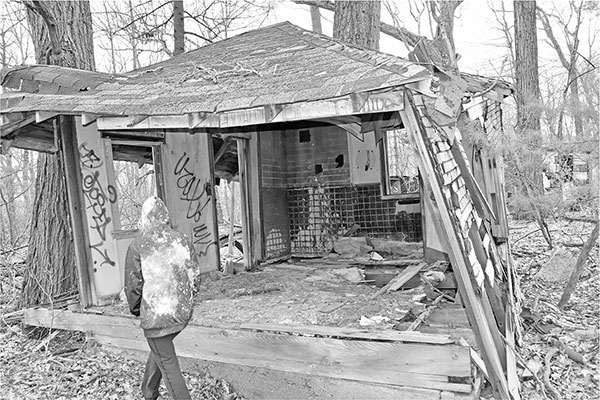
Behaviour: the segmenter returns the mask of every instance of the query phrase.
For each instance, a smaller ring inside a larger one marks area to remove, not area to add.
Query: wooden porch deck
[[[370,331],[352,328],[263,324],[244,324],[234,327],[207,327],[193,322],[175,339],[178,355],[185,358],[299,374],[310,377],[329,378],[362,384],[379,386],[397,390],[398,398],[440,399],[469,398],[472,391],[472,370],[469,348],[457,345],[449,335],[394,331]],[[42,308],[26,309],[24,321],[26,325],[85,332],[101,344],[123,349],[147,352],[148,348],[136,318],[120,314],[113,314],[95,309],[84,311],[54,310]]]

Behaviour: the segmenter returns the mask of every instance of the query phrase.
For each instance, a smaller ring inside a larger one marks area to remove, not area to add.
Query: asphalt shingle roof
[[[355,93],[395,87],[427,78],[430,74],[425,68],[403,59],[375,51],[354,47],[320,34],[315,34],[285,22],[245,33],[180,55],[159,63],[120,76],[45,65],[19,67],[2,71],[2,86],[26,92],[2,95],[1,112],[46,111],[70,113],[79,112],[115,115],[174,115],[195,112],[218,112],[262,106],[333,98]]]

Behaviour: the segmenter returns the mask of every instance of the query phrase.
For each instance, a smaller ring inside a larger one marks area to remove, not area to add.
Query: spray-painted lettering
[[[205,222],[201,222],[202,216],[204,211],[211,201],[212,191],[209,182],[204,182],[196,176],[188,167],[191,158],[184,152],[176,164],[173,173],[177,179],[176,183],[180,191],[180,199],[188,203],[186,218],[194,222],[192,229],[193,243],[200,247],[199,254],[206,255],[209,247],[215,244],[212,235]]]
[[[91,218],[90,228],[98,234],[100,241],[90,247],[101,256],[100,265],[108,264],[114,266],[115,262],[110,259],[106,249],[102,250],[106,237],[106,227],[112,222],[107,210],[108,205],[117,201],[117,193],[115,187],[107,184],[106,188],[102,187],[100,180],[100,172],[99,168],[103,165],[103,160],[96,154],[94,150],[88,147],[87,143],[83,143],[79,146],[80,160],[82,168],[82,188],[86,201],[86,207],[89,211]]]

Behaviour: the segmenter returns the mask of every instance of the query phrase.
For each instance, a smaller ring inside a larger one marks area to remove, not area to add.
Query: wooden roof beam
[[[281,105],[262,106],[214,113],[204,112],[196,112],[180,115],[125,116],[117,117],[102,116],[97,119],[99,130],[137,130],[170,129],[227,128],[283,122],[345,117],[354,115],[378,113],[403,110],[404,104],[404,88],[382,92],[368,92],[315,101],[305,101]],[[355,126],[347,126],[353,132],[357,131]]]
[[[35,114],[35,121],[36,123],[40,123],[55,117],[60,114],[59,113],[53,112],[41,111],[37,111]]]

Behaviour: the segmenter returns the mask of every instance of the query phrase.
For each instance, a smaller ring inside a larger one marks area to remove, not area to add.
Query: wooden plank
[[[461,143],[456,138],[453,144],[452,143],[451,149],[460,170],[461,175],[463,178],[476,208],[481,216],[487,216],[492,221],[497,220],[496,215],[476,181],[470,168],[465,161],[466,157],[466,153],[465,153]]]
[[[259,260],[263,260],[265,253],[265,245],[263,241],[264,236],[262,197],[262,190],[260,146],[260,134],[252,134],[248,144],[249,162],[248,175],[250,187],[249,209],[252,220],[251,230],[252,244],[252,264],[255,265]]]
[[[65,170],[70,172],[65,174],[68,203],[75,254],[80,302],[82,306],[87,307],[95,303],[97,299],[94,282],[94,277],[87,221],[85,210],[85,202],[82,184],[83,180],[81,168],[79,151],[74,118],[70,116],[60,116],[55,124],[56,135],[60,141]]]
[[[180,335],[176,344],[179,355],[207,360],[261,367],[293,372],[398,385],[460,391],[470,391],[470,385],[448,383],[448,376],[471,377],[469,354],[467,350],[456,346],[439,346],[354,340],[349,341],[334,339],[227,330],[194,326],[189,326]]]
[[[160,145],[152,146],[152,155],[157,195],[161,199],[166,203],[166,197],[164,177],[165,177],[164,170],[163,158],[162,153],[163,155],[165,144]]]
[[[414,373],[385,370],[379,370],[375,367],[378,363],[370,357],[366,357],[348,367],[338,361],[335,348],[339,346],[319,346],[324,353],[316,354],[309,350],[310,354],[300,352],[311,347],[307,342],[320,340],[313,338],[295,338],[288,336],[255,334],[254,338],[234,336],[240,342],[232,342],[225,331],[197,333],[195,327],[189,326],[174,340],[178,356],[244,366],[264,368],[295,373],[345,379],[362,382],[369,382],[470,393],[471,385],[467,384],[449,383],[447,377],[439,375]],[[145,340],[139,340],[98,335],[93,336],[100,344],[143,351],[148,351],[148,346]],[[344,343],[355,343],[347,352],[361,347],[359,341],[349,342],[337,341]],[[401,359],[404,355],[394,352],[395,357]],[[283,338],[291,338],[295,343],[289,342]],[[197,334],[195,341],[191,334]],[[371,350],[362,349],[365,353]],[[436,359],[429,361],[435,364]],[[300,360],[294,358],[301,355]],[[281,354],[282,358],[275,355]]]
[[[421,263],[416,265],[411,265],[406,268],[402,271],[387,284],[370,297],[373,299],[386,292],[396,291],[412,278],[419,273],[422,268],[428,264],[425,263]]]
[[[167,133],[162,153],[163,177],[165,186],[166,204],[169,209],[174,226],[179,230],[187,234],[191,239],[198,255],[201,272],[205,272],[218,269],[220,265],[218,239],[218,227],[216,221],[216,201],[214,191],[214,182],[213,147],[211,135],[205,132],[198,132],[192,135],[187,131],[175,131]]]
[[[434,310],[428,318],[426,322],[432,324],[446,325],[450,327],[470,328],[470,324],[467,317],[465,309],[462,307],[456,307],[444,306],[438,308]]]
[[[1,128],[0,126],[1,137],[5,137],[15,132],[23,127],[35,122],[35,116],[24,117],[24,118],[13,121],[8,119],[2,123]]]
[[[54,112],[37,111],[35,114],[35,121],[36,123],[40,123],[52,118],[56,117],[58,114]]]
[[[66,310],[53,310],[42,308],[29,308],[24,311],[24,324],[26,325],[74,331],[91,332],[98,334],[114,337],[129,337],[133,339],[144,339],[143,331],[139,326],[139,319],[132,316],[118,315],[109,315],[81,312],[74,312]]]
[[[447,335],[430,334],[418,332],[394,331],[375,331],[364,329],[330,327],[314,325],[293,325],[271,324],[242,324],[239,329],[272,332],[280,332],[301,335],[308,335],[339,338],[344,339],[348,338],[378,341],[388,341],[410,343],[443,344],[453,344],[456,342]]]
[[[252,251],[253,247],[253,239],[251,227],[250,191],[251,187],[247,170],[248,164],[247,154],[248,150],[248,144],[246,139],[236,139],[237,143],[238,165],[240,189],[240,196],[242,216],[242,236],[244,244],[243,258],[245,270],[250,270],[253,266],[253,255]]]
[[[100,115],[91,113],[82,113],[81,116],[82,124],[83,126],[87,126],[96,121],[97,119]]]
[[[135,130],[164,129],[188,129],[189,123],[188,115],[157,115],[155,116],[150,116],[138,122],[135,116],[117,117],[106,117],[106,116],[97,118],[98,130],[128,131]],[[131,125],[132,122],[137,122],[135,125]]]
[[[203,327],[190,325],[176,338],[176,346],[179,356],[242,365],[268,368],[283,371],[387,384],[466,392],[470,392],[471,385],[448,382],[448,377],[471,377],[469,351],[459,346],[439,346],[393,342],[379,342],[308,337]],[[100,342],[133,349],[148,350],[141,328],[137,328],[138,319],[132,318],[73,312],[62,310],[31,309],[26,311],[26,322],[50,325],[56,328],[91,332]]]
[[[418,150],[417,158],[422,176],[429,181],[436,200],[442,221],[442,232],[449,246],[447,250],[453,267],[461,295],[466,306],[467,311],[479,348],[482,352],[487,367],[490,372],[491,382],[502,398],[509,398],[507,383],[500,358],[500,354],[493,337],[492,329],[498,329],[494,326],[490,326],[480,298],[475,291],[471,283],[467,266],[459,243],[459,239],[446,205],[446,199],[443,194],[425,142],[420,131],[420,125],[415,114],[416,109],[409,96],[407,96],[408,103],[401,114],[407,126],[411,139],[416,145]]]
[[[472,362],[480,369],[485,376],[489,379],[489,377],[487,369],[485,366],[485,364],[479,355],[470,345],[465,339],[461,337],[459,341],[459,344],[468,348],[469,350]]]
[[[117,186],[115,175],[114,163],[112,147],[113,142],[109,139],[101,139],[104,151],[104,158],[107,166],[106,170],[108,182],[109,185],[116,188]],[[111,214],[113,217],[113,230],[116,231],[121,229],[121,223],[118,202],[110,203],[111,210]],[[117,192],[117,196],[119,195]]]

